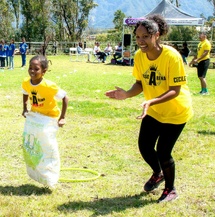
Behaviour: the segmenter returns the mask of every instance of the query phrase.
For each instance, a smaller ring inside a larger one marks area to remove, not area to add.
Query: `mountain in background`
[[[162,0],[106,0],[93,0],[99,5],[91,11],[89,18],[89,26],[95,28],[114,28],[113,20],[114,18],[114,14],[117,10],[121,10],[124,14],[125,12],[126,17],[133,17],[135,18],[142,17],[147,14],[155,8]],[[180,5],[179,9],[195,17],[200,17],[201,13],[207,18],[213,15],[213,5],[206,0],[179,0]]]

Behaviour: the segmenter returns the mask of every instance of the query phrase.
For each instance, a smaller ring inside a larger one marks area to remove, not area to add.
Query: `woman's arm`
[[[118,87],[114,87],[117,89],[115,90],[111,90],[106,92],[105,95],[110,98],[121,100],[123,100],[127,98],[130,98],[139,94],[140,94],[143,90],[142,86],[141,81],[136,80],[136,81],[129,90],[125,91],[124,89]]]
[[[148,108],[151,106],[162,103],[166,102],[178,96],[180,92],[181,86],[170,86],[168,91],[167,91],[159,96],[150,100],[148,100],[142,103],[143,111],[142,115],[141,115],[136,118],[140,119],[144,118],[146,116]]]

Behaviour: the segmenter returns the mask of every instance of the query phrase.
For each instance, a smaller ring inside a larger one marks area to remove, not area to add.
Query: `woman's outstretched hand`
[[[123,100],[127,98],[127,92],[123,89],[119,87],[116,86],[115,88],[116,88],[115,90],[111,90],[106,92],[105,94],[107,97],[119,100]]]
[[[142,119],[147,115],[147,111],[150,105],[150,102],[148,101],[146,101],[142,103],[141,106],[143,109],[143,110],[142,114],[137,117],[137,119]]]

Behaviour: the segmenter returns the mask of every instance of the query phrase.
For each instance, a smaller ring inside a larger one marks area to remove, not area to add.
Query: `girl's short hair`
[[[32,61],[37,60],[40,62],[42,69],[48,69],[49,60],[47,60],[47,58],[45,56],[41,55],[37,55],[33,57],[32,57],[29,62],[31,63]]]

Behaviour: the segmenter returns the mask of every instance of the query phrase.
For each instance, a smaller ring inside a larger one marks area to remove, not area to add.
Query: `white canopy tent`
[[[146,17],[152,14],[161,14],[166,20],[169,25],[175,25],[192,26],[196,26],[203,25],[204,23],[204,19],[202,18],[197,18],[181,10],[172,4],[167,0],[162,0],[153,10],[144,16],[145,17]]]
[[[203,26],[204,24],[204,19],[202,18],[197,18],[193,16],[188,14],[176,7],[167,0],[162,0],[154,9],[147,14],[142,17],[136,18],[125,18],[123,21],[123,31],[122,44],[124,45],[125,26],[126,27],[128,27],[135,26],[137,22],[146,19],[144,18],[153,14],[160,14],[164,17],[168,24],[168,25],[181,26]],[[130,53],[131,51],[132,44],[131,44],[130,49]],[[131,39],[132,37],[132,32],[131,34]],[[132,39],[131,42],[132,43]]]

